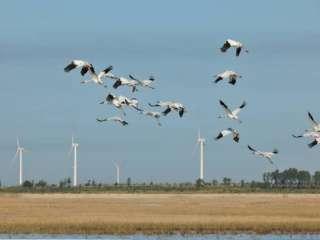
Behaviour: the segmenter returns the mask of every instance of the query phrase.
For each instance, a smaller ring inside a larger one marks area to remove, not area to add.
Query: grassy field
[[[68,233],[91,234],[124,234],[141,233],[150,234],[173,233],[207,233],[240,232],[271,233],[269,232],[293,233],[320,232],[320,195],[316,194],[0,194],[0,233]]]

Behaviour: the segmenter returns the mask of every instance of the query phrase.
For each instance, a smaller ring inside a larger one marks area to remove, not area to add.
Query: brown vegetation
[[[285,233],[320,232],[320,195],[316,194],[0,194],[0,233],[65,233],[94,234],[130,234],[138,232],[148,234],[173,233],[177,232],[184,233],[250,232],[263,233],[278,232]]]

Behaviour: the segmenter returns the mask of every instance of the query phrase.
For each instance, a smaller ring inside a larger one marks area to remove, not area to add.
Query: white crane
[[[105,97],[105,100],[101,101],[100,104],[106,104],[104,103],[110,104],[114,106],[118,109],[121,110],[121,111],[124,116],[126,115],[123,109],[123,107],[127,105],[126,101],[122,98],[117,96],[110,93]]]
[[[236,49],[236,56],[239,56],[241,51],[244,46],[241,42],[235,40],[229,39],[227,39],[221,48],[220,47],[221,52],[225,52],[231,47]],[[244,49],[247,54],[249,52],[248,49]]]
[[[202,181],[204,178],[204,152],[205,138],[201,138],[200,131],[199,129],[198,136],[198,137],[197,141],[200,147],[200,175],[199,177]]]
[[[83,77],[88,71],[90,74],[92,79],[81,81],[81,83],[89,83],[91,82],[96,84],[103,85],[103,81],[102,78],[105,77],[110,77],[114,75],[110,72],[113,68],[114,67],[110,66],[106,68],[98,74],[96,73],[94,68],[92,64],[86,61],[80,60],[74,60],[64,68],[65,73],[66,72],[69,72],[74,69],[78,68],[82,68],[80,72]]]
[[[313,140],[312,142],[308,144],[309,148],[311,148],[320,143],[320,132],[314,131],[312,131],[306,130],[306,132],[302,134],[297,136],[298,135],[291,135],[295,138],[303,138],[301,137],[308,138],[312,138]]]
[[[235,84],[238,78],[242,78],[242,76],[234,71],[230,70],[226,70],[226,71],[220,73],[214,76],[216,79],[215,78],[214,83],[218,83],[220,81],[224,79],[228,79],[228,83],[232,85],[236,85]]]
[[[140,85],[139,81],[131,79],[125,78],[126,77],[111,76],[107,76],[110,78],[114,80],[115,80],[115,82],[113,86],[114,89],[116,89],[120,86],[126,85],[130,87],[131,87],[132,91],[133,92],[137,91],[137,86]]]
[[[91,67],[93,67],[94,66],[90,63],[86,61],[80,60],[73,60],[72,62],[67,65],[64,69],[65,72],[69,72],[74,69],[79,68],[81,68],[81,70],[80,72],[83,77],[87,72],[88,72]]]
[[[87,80],[80,81],[82,82],[80,83],[86,84],[91,82],[96,84],[103,85],[104,83],[102,79],[102,78],[113,75],[109,72],[114,68],[111,66],[109,66],[97,74],[95,71],[94,67],[91,67],[90,69],[91,79]]]
[[[140,112],[142,112],[142,109],[139,108],[139,103],[138,99],[134,98],[127,98],[129,97],[119,95],[118,98],[118,99],[120,102],[124,102],[128,107],[131,107]]]
[[[116,169],[116,184],[119,185],[120,183],[120,164],[116,163],[118,162],[113,162],[114,165]]]
[[[99,122],[103,122],[110,121],[118,122],[119,123],[123,125],[121,126],[125,126],[128,125],[128,122],[121,118],[122,117],[115,116],[114,117],[100,118],[95,119]]]
[[[306,130],[305,133],[304,133],[300,135],[293,135],[295,134],[291,135],[295,138],[304,138],[302,137],[307,138],[320,138],[320,132]]]
[[[13,159],[16,159],[17,155],[19,158],[19,185],[23,185],[23,154],[24,152],[28,152],[28,150],[27,150],[23,147],[21,147],[19,142],[19,138],[17,138],[17,147],[15,155],[14,155]]]
[[[159,101],[155,104],[153,104],[149,103],[149,106],[154,107],[163,107],[167,108],[161,113],[166,116],[169,113],[173,110],[178,112],[180,117],[182,117],[186,111],[186,110],[185,106],[181,103],[172,101],[168,101],[162,102],[164,101]]]
[[[272,157],[276,154],[278,154],[278,150],[276,149],[275,149],[271,152],[264,152],[256,150],[252,147],[249,145],[248,144],[248,149],[255,155],[257,156],[266,158],[271,164],[274,164],[273,160],[272,162]]]
[[[148,111],[143,111],[143,114],[147,116],[149,116],[155,119],[156,119],[157,122],[160,127],[161,125],[160,120],[159,120],[161,116],[161,113],[160,112]]]
[[[318,132],[320,131],[320,123],[314,119],[313,115],[309,112],[308,113],[308,117],[311,122],[312,126],[312,130]]]
[[[231,134],[232,134],[233,140],[238,143],[240,139],[240,135],[238,131],[232,128],[227,128],[229,129],[222,130],[217,136],[216,138],[215,136],[215,140],[218,140],[222,138]]]
[[[219,100],[220,105],[222,106],[225,112],[225,115],[217,117],[219,118],[223,118],[226,117],[233,120],[237,120],[240,124],[241,122],[241,121],[238,116],[239,112],[240,114],[241,109],[242,109],[246,106],[246,102],[244,101],[239,107],[232,111],[231,111],[225,103],[221,100]]]
[[[152,85],[152,84],[155,80],[156,79],[152,76],[151,76],[147,79],[141,79],[143,80],[138,79],[132,75],[129,75],[129,78],[132,80],[138,81],[140,86],[153,89],[155,88]]]
[[[78,151],[79,144],[74,142],[74,138],[72,135],[71,149],[70,147],[69,156],[73,151],[73,186],[76,187],[78,185],[77,180],[78,179],[77,176],[77,149]]]

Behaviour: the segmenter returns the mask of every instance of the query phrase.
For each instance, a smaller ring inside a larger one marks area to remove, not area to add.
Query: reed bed
[[[142,233],[146,234],[197,233],[238,233],[243,232],[266,233],[320,233],[320,195],[316,194],[0,194],[0,233],[20,233],[77,234],[129,234]]]

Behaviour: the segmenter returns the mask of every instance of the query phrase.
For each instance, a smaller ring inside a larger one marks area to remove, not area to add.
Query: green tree
[[[298,171],[297,178],[298,182],[298,186],[301,187],[305,187],[310,186],[311,180],[311,175],[308,171],[302,170],[300,171]]]
[[[34,185],[33,181],[32,181],[27,180],[23,182],[22,186],[26,188],[32,188]]]
[[[313,181],[316,186],[320,186],[320,171],[316,171],[313,176]]]
[[[126,182],[127,184],[127,186],[131,186],[131,179],[132,178],[128,177]]]
[[[71,187],[71,178],[69,176],[66,181],[68,189],[69,188]]]
[[[47,182],[46,182],[43,180],[38,180],[40,181],[36,183],[35,186],[38,187],[44,188],[47,187]]]
[[[199,178],[199,179],[196,180],[196,187],[199,188],[205,185],[205,184],[204,180]]]
[[[231,178],[225,177],[224,177],[222,181],[223,185],[228,186],[232,185],[231,184]]]

